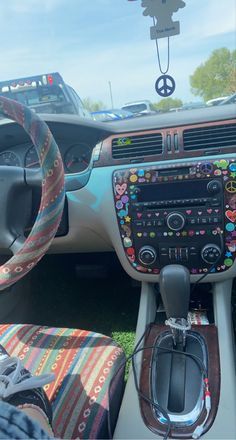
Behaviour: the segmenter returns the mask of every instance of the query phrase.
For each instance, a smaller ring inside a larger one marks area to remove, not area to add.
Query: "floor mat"
[[[133,283],[131,279],[123,270],[114,254],[96,255],[60,255],[46,256],[32,273],[32,286],[33,290],[31,322],[35,324],[42,324],[61,327],[73,327],[91,330],[111,336],[119,342],[125,349],[129,353],[133,343],[138,311],[140,294],[140,286],[133,287]],[[98,262],[106,268],[107,276],[103,278],[90,278],[77,277],[75,267],[83,268],[83,264],[92,266]]]

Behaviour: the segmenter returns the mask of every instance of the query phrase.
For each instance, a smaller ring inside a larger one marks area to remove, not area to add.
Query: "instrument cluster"
[[[82,172],[88,168],[91,159],[93,147],[83,142],[77,142],[68,144],[62,142],[59,146],[62,157],[64,165],[65,174],[71,174],[78,173]],[[37,152],[33,144],[26,144],[12,147],[4,151],[0,151],[0,166],[12,166],[30,168],[39,168],[39,161],[38,157]]]

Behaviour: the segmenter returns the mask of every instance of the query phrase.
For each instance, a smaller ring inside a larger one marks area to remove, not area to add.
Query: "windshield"
[[[0,82],[37,75],[47,75],[51,72],[59,72],[63,82],[63,88],[56,84],[33,87],[23,90],[5,91],[6,95],[18,100],[30,106],[48,104],[47,113],[51,108],[54,113],[53,103],[69,102],[72,107],[63,106],[63,112],[72,112],[71,108],[78,109],[80,98],[84,107],[91,113],[99,111],[124,108],[134,113],[145,112],[151,114],[182,109],[197,109],[208,105],[212,107],[221,103],[223,98],[229,97],[236,92],[235,65],[236,56],[235,45],[235,27],[236,5],[234,0],[226,0],[219,2],[212,0],[174,0],[177,6],[170,19],[179,24],[179,34],[163,38],[151,39],[154,18],[147,5],[151,2],[140,0],[98,0],[94,1],[82,0],[10,0],[2,6],[0,22],[2,48],[1,59]],[[156,81],[164,74],[169,75],[175,81],[175,88],[170,96],[162,96],[156,92]],[[152,0],[152,4],[157,3],[161,9],[168,2]],[[79,97],[74,96],[67,86],[71,86]]]

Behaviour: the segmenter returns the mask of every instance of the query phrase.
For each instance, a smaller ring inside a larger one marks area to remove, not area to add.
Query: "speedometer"
[[[28,168],[39,168],[40,166],[38,157],[36,149],[33,145],[27,152],[25,156],[25,167]]]
[[[86,144],[77,144],[70,147],[65,154],[64,159],[65,166],[66,170],[70,173],[76,173],[84,171],[88,166],[91,158],[91,151],[90,147]]]
[[[16,154],[10,151],[7,151],[0,154],[0,165],[7,166],[13,166],[20,167],[20,161]]]

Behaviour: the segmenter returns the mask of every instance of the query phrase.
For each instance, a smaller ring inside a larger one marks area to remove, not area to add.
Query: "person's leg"
[[[52,412],[50,403],[42,387],[44,385],[54,380],[54,375],[51,374],[38,376],[32,376],[30,372],[23,366],[18,358],[10,357],[4,348],[0,344],[0,401],[9,405],[5,409],[5,421],[8,427],[11,420],[17,420],[21,417],[25,417],[25,426],[31,426],[36,420],[36,427],[44,430],[44,431],[48,437],[44,438],[53,438],[53,432],[51,427],[52,421]],[[15,430],[18,422],[12,425]],[[12,415],[6,416],[6,411]],[[41,437],[33,437],[37,439]],[[1,417],[4,417],[0,412]]]
[[[28,417],[38,422],[40,425],[44,430],[52,439],[54,436],[52,429],[52,428],[46,415],[39,407],[32,405],[30,406],[26,404],[25,405],[19,406],[17,408],[22,410]]]
[[[53,434],[48,427],[44,422],[42,416],[42,419],[38,418],[38,412],[31,414],[27,414],[25,410],[21,410],[14,406],[0,400],[0,439],[38,439],[50,439],[54,438]]]

